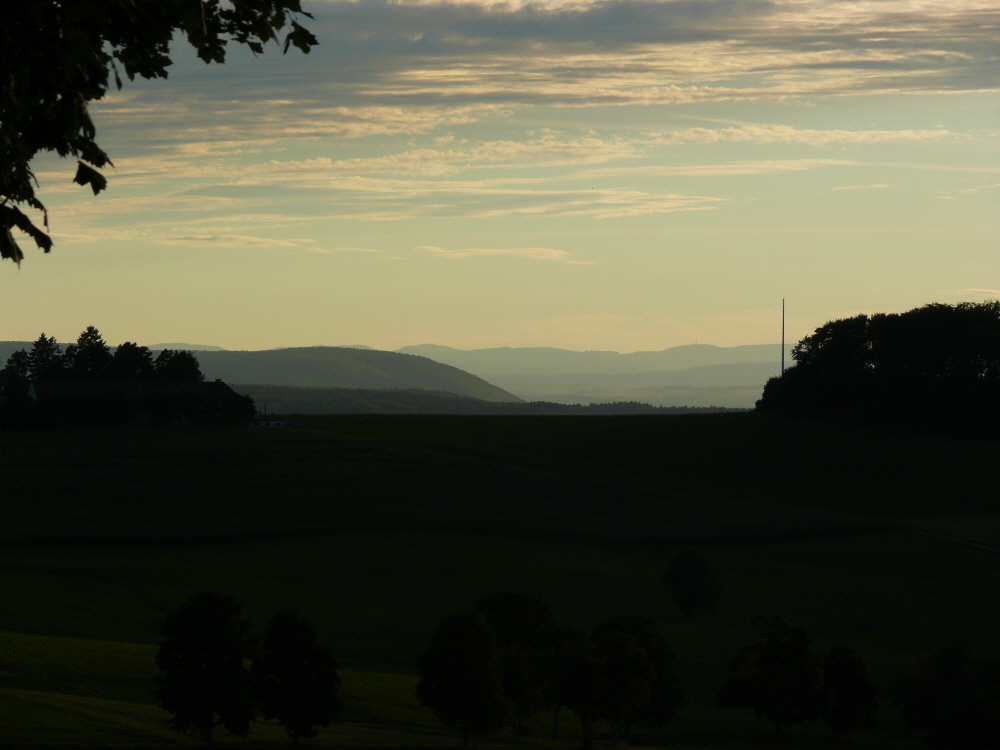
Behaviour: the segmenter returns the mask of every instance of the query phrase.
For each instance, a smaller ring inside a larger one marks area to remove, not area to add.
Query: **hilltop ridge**
[[[425,357],[401,353],[345,347],[304,347],[261,351],[226,351],[198,352],[198,358],[206,378],[219,378],[228,382],[269,384],[279,386],[382,389],[416,389],[448,392],[492,402],[516,402],[522,399],[480,378],[451,365],[439,363]]]
[[[520,398],[478,377],[453,366],[437,362],[422,356],[354,347],[326,347],[318,346],[257,351],[197,350],[196,355],[206,380],[220,379],[230,383],[256,383],[272,385],[319,388],[382,389],[412,389],[445,392],[489,402],[521,402]],[[22,348],[31,350],[32,342],[0,341],[0,367],[13,352]]]

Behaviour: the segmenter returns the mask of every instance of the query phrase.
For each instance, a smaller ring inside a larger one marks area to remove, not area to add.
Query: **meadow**
[[[880,726],[853,738],[857,747],[913,747],[916,741],[897,718],[890,690],[896,677],[942,647],[958,644],[983,655],[1000,656],[995,624],[1000,616],[1000,555],[905,529],[912,520],[997,514],[999,445],[875,432],[741,414],[654,417],[299,417],[312,428],[281,430],[178,430],[5,432],[0,437],[4,524],[0,566],[0,737],[6,747],[45,742],[177,743],[151,699],[154,650],[161,618],[194,590],[217,589],[241,596],[258,627],[279,607],[293,606],[316,627],[341,662],[346,714],[314,743],[342,746],[448,746],[457,740],[415,701],[413,667],[439,616],[500,589],[520,591],[546,599],[561,622],[590,627],[615,614],[632,613],[656,616],[676,655],[690,704],[666,730],[639,735],[638,743],[693,748],[757,747],[770,741],[769,727],[743,711],[714,709],[713,696],[756,614],[778,614],[809,629],[818,652],[840,642],[856,649],[883,690]],[[674,550],[694,540],[702,545],[718,570],[725,594],[718,612],[685,621],[661,590],[660,577]],[[547,737],[544,715],[531,738],[493,737],[486,743],[573,746],[578,727],[564,710],[562,741]],[[796,747],[827,747],[830,739],[822,726],[803,725],[789,734]],[[283,743],[277,727],[261,725],[239,745]]]

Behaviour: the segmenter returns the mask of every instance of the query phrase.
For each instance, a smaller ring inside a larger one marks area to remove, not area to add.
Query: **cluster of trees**
[[[466,748],[472,735],[494,732],[511,725],[518,733],[527,733],[530,719],[543,707],[553,710],[553,729],[556,733],[560,708],[569,708],[581,722],[584,748],[592,747],[594,721],[603,718],[610,722],[616,739],[626,739],[634,725],[665,725],[684,704],[684,695],[674,671],[674,657],[653,619],[645,616],[623,616],[610,619],[589,633],[573,626],[556,626],[550,607],[537,598],[522,594],[502,592],[478,600],[472,608],[442,617],[428,647],[419,660],[417,693],[422,703],[433,710],[443,722],[460,730]]]
[[[198,361],[190,351],[161,350],[154,360],[150,348],[131,342],[125,342],[112,350],[95,326],[88,326],[79,336],[75,343],[62,347],[55,339],[42,333],[29,350],[22,349],[15,352],[8,358],[6,366],[14,375],[33,380],[55,378],[135,380],[146,379],[199,382],[204,380]]]
[[[171,713],[170,726],[181,733],[200,735],[207,744],[212,744],[214,730],[220,726],[232,735],[243,736],[249,732],[251,722],[257,715],[276,720],[285,727],[295,746],[301,738],[316,736],[318,728],[328,726],[343,707],[338,694],[340,681],[335,660],[318,639],[316,631],[291,610],[281,610],[272,617],[262,637],[256,637],[239,600],[227,594],[212,592],[196,593],[164,620],[156,662],[161,671],[155,695],[163,708]]]
[[[936,431],[995,437],[1000,433],[1000,300],[980,303],[931,304],[900,314],[861,315],[826,323],[793,347],[795,365],[767,383],[756,408],[810,416],[844,416]]]
[[[685,694],[675,669],[675,658],[655,620],[646,616],[614,616],[591,630],[557,624],[549,605],[534,596],[500,591],[477,600],[472,607],[442,617],[418,663],[417,697],[447,725],[457,728],[467,749],[473,735],[491,734],[507,727],[527,735],[533,718],[542,710],[551,711],[553,737],[558,734],[560,710],[567,707],[579,720],[585,750],[594,746],[596,721],[609,723],[615,747],[631,738],[633,727],[665,727],[685,705]],[[179,732],[198,735],[210,745],[216,728],[244,737],[256,716],[279,721],[296,745],[331,723],[342,708],[336,662],[311,627],[290,609],[275,613],[261,637],[254,634],[240,601],[226,593],[196,593],[164,620],[156,662],[161,671],[155,697],[171,715],[170,725]],[[825,721],[834,735],[874,726],[879,691],[869,678],[863,661],[847,646],[835,644],[822,657],[813,651],[807,631],[772,616],[753,618],[753,639],[738,649],[716,697],[716,706],[746,709],[772,724],[777,739],[785,728],[807,721]],[[919,672],[902,677],[896,691],[903,717],[935,748],[975,750],[995,748],[1000,732],[1000,662],[972,657],[959,650],[943,650]],[[709,563],[693,549],[677,554],[663,579],[685,616],[714,607],[720,592]],[[708,581],[696,598],[694,580]]]
[[[868,679],[864,665],[851,649],[842,645],[833,646],[822,659],[812,652],[806,628],[789,626],[781,617],[759,617],[754,620],[755,639],[741,648],[730,664],[729,675],[717,694],[716,706],[750,709],[759,717],[773,723],[776,737],[780,737],[782,729],[802,722],[822,719],[831,729],[835,736],[846,730],[869,728],[873,725],[877,707],[877,687]]]
[[[234,424],[252,419],[256,411],[252,397],[238,395],[222,383],[206,383],[198,361],[190,351],[161,350],[155,358],[148,347],[128,341],[112,349],[94,326],[88,326],[74,343],[62,346],[52,337],[41,334],[29,350],[21,349],[11,354],[6,364],[8,377],[0,401],[0,425],[18,427],[38,426],[189,423]]]
[[[593,747],[594,723],[601,718],[610,724],[614,744],[629,738],[634,726],[663,727],[685,706],[684,691],[675,670],[675,658],[653,617],[617,615],[587,632],[572,626],[557,626],[549,606],[531,595],[501,592],[478,600],[472,608],[443,616],[418,664],[418,694],[422,703],[433,710],[443,722],[460,730],[466,748],[472,735],[495,732],[507,726],[526,734],[531,717],[544,708],[551,709],[555,736],[560,709],[566,707],[580,720],[583,749]],[[872,726],[877,709],[877,691],[860,659],[847,646],[834,646],[821,658],[812,652],[805,628],[789,627],[781,617],[761,617],[754,620],[755,638],[739,650],[716,697],[717,706],[744,708],[773,723],[778,737],[783,729],[805,721],[824,720],[834,734]],[[685,617],[714,609],[721,595],[712,565],[695,549],[677,552],[662,581]]]

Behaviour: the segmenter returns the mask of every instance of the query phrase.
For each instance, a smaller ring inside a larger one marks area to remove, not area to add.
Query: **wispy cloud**
[[[962,189],[957,191],[958,193],[966,195],[973,195],[983,190],[995,189],[1000,188],[1000,183],[991,184],[983,185]]]
[[[954,293],[961,295],[979,297],[993,297],[1000,298],[1000,290],[994,289],[968,288],[969,289],[956,290]]]
[[[993,0],[886,0],[848,3],[823,0],[571,0],[555,2],[385,2],[381,0],[327,0],[316,4],[313,27],[323,43],[307,57],[296,60],[292,75],[268,57],[233,73],[197,64],[175,66],[168,81],[130,85],[93,106],[100,128],[146,152],[181,143],[187,156],[265,152],[282,139],[419,134],[508,115],[519,106],[587,107],[799,99],[820,97],[999,90],[994,46],[999,13]],[[686,130],[667,137],[706,142],[869,143],[954,137],[946,131],[796,131],[778,125]]]
[[[725,142],[767,144],[772,143],[802,144],[813,146],[822,146],[834,144],[876,144],[894,142],[908,142],[959,138],[961,136],[946,129],[924,130],[885,130],[801,129],[779,124],[764,124],[721,128],[692,128],[664,133],[659,136],[665,143],[714,143]]]
[[[876,183],[874,184],[862,185],[844,186],[832,187],[833,191],[855,190],[878,189],[882,189],[890,187],[890,185],[885,183]]]
[[[150,238],[165,244],[234,247],[298,247],[297,243],[284,240],[271,238],[264,238],[245,235],[166,235],[158,237]]]
[[[306,248],[307,252],[319,254],[336,254],[342,252],[365,253],[381,253],[382,251],[377,249],[340,246],[342,247],[330,248],[312,247]]]
[[[456,258],[510,256],[542,260],[568,261],[572,258],[568,252],[556,249],[540,247],[497,249],[470,249],[448,250],[439,247],[429,246],[415,247],[416,252],[437,257]]]

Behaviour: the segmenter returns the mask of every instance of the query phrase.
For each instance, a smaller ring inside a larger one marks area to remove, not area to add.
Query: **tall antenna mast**
[[[782,322],[781,345],[781,372],[783,376],[785,368],[784,360],[785,358],[785,300],[783,297],[782,304]]]

